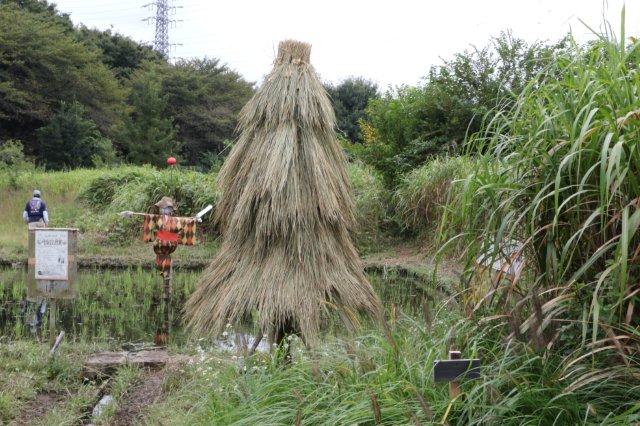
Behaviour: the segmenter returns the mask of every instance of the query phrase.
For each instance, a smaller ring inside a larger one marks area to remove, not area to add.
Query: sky
[[[432,65],[439,65],[456,53],[473,46],[482,47],[502,31],[511,30],[514,36],[530,41],[555,41],[570,31],[582,42],[595,36],[581,21],[598,30],[606,18],[619,33],[621,9],[626,2],[626,35],[640,35],[640,0],[446,0],[226,0],[170,0],[174,7],[170,17],[176,21],[169,30],[170,43],[176,43],[170,52],[171,59],[199,57],[217,58],[250,81],[260,82],[271,67],[279,41],[290,38],[312,43],[312,63],[323,80],[336,84],[348,77],[361,76],[373,80],[382,88],[419,84]],[[143,6],[153,0],[54,0],[61,12],[69,13],[74,23],[100,29],[111,29],[141,42],[152,43],[154,36],[154,25],[141,20],[155,14],[154,6]]]

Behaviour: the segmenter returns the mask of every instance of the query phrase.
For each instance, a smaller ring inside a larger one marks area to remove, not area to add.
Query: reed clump
[[[424,165],[404,175],[394,193],[393,200],[396,220],[402,228],[418,235],[437,231],[441,219],[445,214],[447,208],[454,212],[460,208],[461,196],[463,192],[463,180],[473,171],[474,161],[471,157],[461,156],[457,157],[435,157]]]
[[[640,41],[624,37],[624,23],[618,39],[607,24],[605,33],[597,33],[597,40],[584,46],[573,44],[560,52],[550,66],[527,86],[510,111],[498,111],[483,131],[469,142],[478,158],[476,169],[466,181],[463,205],[453,225],[463,227],[457,238],[466,241],[471,267],[480,254],[498,259],[501,248],[514,239],[522,244],[523,271],[506,280],[494,279],[486,296],[472,308],[479,314],[502,322],[508,338],[526,340],[539,352],[552,351],[563,354],[556,375],[569,392],[581,392],[595,380],[637,388],[640,376],[636,353],[640,350],[638,283],[640,279],[640,148],[640,82],[638,78],[640,58]]]

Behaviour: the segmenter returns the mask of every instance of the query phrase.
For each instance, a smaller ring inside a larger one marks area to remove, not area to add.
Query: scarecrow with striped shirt
[[[153,243],[153,248],[156,255],[155,263],[157,268],[165,277],[170,271],[172,262],[171,255],[176,249],[178,245],[194,246],[196,242],[195,234],[198,217],[179,217],[173,216],[175,209],[174,201],[169,197],[164,196],[160,201],[155,204],[158,210],[158,214],[138,213],[127,211],[120,213],[125,217],[131,217],[135,215],[143,216],[144,220],[143,225],[143,235],[142,237],[144,242]]]
[[[172,290],[171,281],[171,272],[172,262],[171,255],[179,245],[193,246],[196,242],[196,222],[200,222],[203,215],[211,210],[212,206],[208,206],[194,217],[179,217],[173,216],[176,209],[173,200],[169,197],[164,196],[155,206],[158,212],[157,214],[143,213],[137,213],[130,211],[123,211],[119,215],[129,218],[135,215],[144,217],[142,238],[144,242],[153,243],[153,248],[156,255],[155,266],[162,274],[164,282],[164,321],[157,331],[154,341],[157,346],[165,345],[168,341],[171,324],[170,311],[170,303]]]

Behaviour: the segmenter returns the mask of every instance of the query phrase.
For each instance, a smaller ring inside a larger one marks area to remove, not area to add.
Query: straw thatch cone
[[[345,158],[335,135],[335,116],[329,98],[309,61],[311,45],[294,41],[280,42],[279,51],[272,72],[241,112],[239,127],[242,133],[217,177],[222,196],[217,206],[216,217],[224,238],[220,251],[201,277],[194,293],[187,302],[186,311],[189,326],[197,333],[218,334],[226,324],[254,317],[263,332],[276,332],[284,327],[301,334],[308,344],[312,344],[320,331],[322,320],[330,310],[337,309],[348,325],[355,326],[355,311],[379,314],[380,301],[363,273],[363,266],[348,234],[355,223]]]

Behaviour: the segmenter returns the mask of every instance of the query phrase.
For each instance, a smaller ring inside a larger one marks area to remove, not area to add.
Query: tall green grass
[[[530,341],[541,354],[548,350],[563,354],[555,375],[566,391],[582,392],[585,386],[591,389],[595,382],[622,380],[634,388],[640,381],[637,354],[640,349],[637,327],[640,323],[639,307],[640,256],[638,227],[640,223],[640,41],[626,38],[623,24],[618,38],[608,26],[593,42],[583,46],[573,44],[558,54],[551,66],[530,83],[518,98],[512,110],[498,112],[482,132],[470,140],[471,152],[478,156],[476,171],[465,181],[464,203],[452,205],[461,209],[442,221],[453,220],[463,231],[452,239],[466,242],[471,267],[477,256],[493,248],[489,254],[497,258],[500,245],[514,238],[524,244],[525,273],[516,277],[513,283],[502,281],[475,307],[476,312],[508,325],[506,335]],[[597,398],[609,398],[603,393]]]
[[[423,166],[412,171],[402,177],[393,197],[397,220],[403,228],[417,235],[433,234],[438,230],[442,218],[446,213],[446,209],[455,212],[460,208],[462,189],[462,180],[472,172],[474,164],[473,158],[464,156],[458,157],[435,157]]]
[[[381,238],[383,225],[387,214],[389,199],[389,193],[383,185],[382,177],[370,167],[358,162],[348,164],[348,173],[356,207],[356,218],[358,226],[355,232],[356,242],[360,250],[372,250]]]
[[[465,321],[458,321],[458,315],[444,304],[439,306],[431,328],[421,320],[399,313],[397,320],[390,320],[390,339],[375,328],[354,338],[328,338],[322,347],[310,352],[303,350],[299,341],[293,341],[293,363],[284,368],[279,354],[259,354],[231,362],[215,353],[201,352],[201,362],[187,368],[161,403],[148,409],[146,423],[155,424],[162,420],[169,423],[236,425],[267,424],[333,425],[344,424],[383,425],[416,424],[487,425],[520,425],[631,424],[640,418],[640,407],[637,403],[638,386],[620,377],[591,381],[576,389],[568,387],[563,377],[562,357],[556,354],[541,355],[521,342],[511,342],[505,349],[500,330],[486,328],[482,331]],[[450,400],[447,385],[433,382],[433,360],[445,358],[450,343],[457,344],[465,356],[482,358],[481,379],[461,383],[462,395]]]
[[[31,199],[33,189],[41,189],[43,198],[47,203],[51,222],[49,226],[60,227],[70,226],[69,222],[73,222],[74,218],[82,215],[82,208],[76,201],[78,193],[96,176],[100,174],[101,170],[91,170],[79,169],[74,171],[48,172],[37,170],[26,170],[14,175],[4,172],[0,174],[0,226],[0,253],[7,252],[14,252],[26,254],[27,242],[27,231],[26,226],[22,220],[22,213],[28,200]]]

